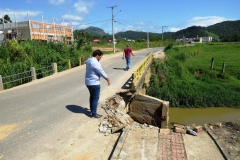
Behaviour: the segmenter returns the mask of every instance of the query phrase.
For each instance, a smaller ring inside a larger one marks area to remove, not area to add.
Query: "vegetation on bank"
[[[206,44],[199,44],[194,46],[182,47],[174,47],[170,44],[166,49],[166,57],[163,63],[160,59],[155,59],[151,67],[153,73],[150,79],[150,83],[147,89],[147,94],[170,102],[170,106],[175,107],[189,107],[187,108],[196,107],[231,107],[240,108],[240,74],[239,70],[240,66],[240,43],[208,43]],[[212,71],[211,69],[211,61],[214,56],[214,63]],[[222,71],[223,63],[225,63],[225,68],[223,74]]]
[[[26,71],[26,70],[30,70],[30,67],[41,68],[44,66],[48,66],[52,63],[58,63],[58,70],[61,71],[68,69],[68,61],[70,58],[72,67],[78,66],[78,57],[82,57],[85,61],[88,56],[91,51],[92,53],[92,49],[89,45],[80,50],[76,50],[73,46],[67,46],[61,43],[56,44],[51,42],[50,43],[46,43],[32,40],[28,40],[20,42],[20,43],[16,40],[9,41],[7,46],[0,46],[0,63],[2,64],[0,67],[0,75],[6,76]]]

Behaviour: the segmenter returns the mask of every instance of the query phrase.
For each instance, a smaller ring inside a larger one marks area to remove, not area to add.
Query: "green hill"
[[[212,39],[219,39],[219,36],[215,34],[208,31],[205,32],[210,36],[214,38]]]
[[[236,20],[238,21],[226,21],[219,23],[206,27],[206,28],[208,31],[213,33],[219,36],[228,35],[234,35],[232,34],[240,35],[240,20]]]
[[[225,39],[229,39],[226,41],[239,41],[240,39],[240,20],[235,20],[237,21],[226,21],[219,23],[206,27],[197,26],[193,26],[180,30],[176,32],[164,32],[164,38],[172,38],[174,39],[181,38],[184,36],[188,38],[200,37],[209,36],[213,37],[213,39],[219,39],[217,38]],[[134,31],[129,30],[129,31],[115,33],[115,38],[123,38],[135,40],[140,39],[147,39],[147,35],[146,32]],[[89,30],[92,35],[97,36],[103,37],[104,36],[112,36],[109,34],[104,32],[104,30],[96,27],[89,27],[84,30]],[[155,33],[149,32],[149,38],[156,39],[158,40],[161,39],[162,35],[161,33]]]
[[[105,32],[103,29],[91,26],[87,28],[84,30],[89,30],[91,35],[96,36],[101,36],[99,37],[107,36],[110,34],[106,33]]]
[[[208,36],[206,32],[207,31],[205,27],[195,26],[191,26],[193,27],[189,27],[185,29],[183,29],[178,31],[173,34],[173,38],[177,39],[178,38],[182,38],[183,36],[189,38],[194,38],[198,36],[199,37],[203,37]]]

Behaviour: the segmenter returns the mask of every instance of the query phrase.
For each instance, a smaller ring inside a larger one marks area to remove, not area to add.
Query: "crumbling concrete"
[[[140,94],[136,92],[134,93],[128,91],[126,92],[121,92],[117,93],[111,97],[108,98],[105,103],[101,107],[105,110],[106,114],[99,127],[99,131],[106,134],[114,133],[122,129],[131,124],[135,121],[142,124],[150,125],[155,126],[161,128],[168,128],[168,118],[169,120],[168,112],[169,102],[160,100],[149,96]]]
[[[168,124],[169,116],[168,114],[169,110],[169,103],[168,101],[164,101],[150,96],[141,94],[140,93],[136,93],[132,98],[132,100],[130,101],[128,114],[136,121],[143,124],[144,123],[151,125],[157,126],[160,128],[168,128]]]
[[[107,134],[116,132],[127,126],[132,124],[134,121],[129,115],[124,112],[125,106],[126,108],[126,103],[123,98],[119,94],[115,94],[115,95],[107,99],[106,103],[101,107],[106,111],[106,115],[100,125],[99,130],[99,131]]]

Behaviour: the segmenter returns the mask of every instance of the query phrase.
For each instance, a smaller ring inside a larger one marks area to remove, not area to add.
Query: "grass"
[[[170,49],[166,52],[167,57],[164,63],[162,63],[156,59],[152,66],[153,74],[150,81],[150,85],[147,89],[147,94],[165,100],[169,100],[171,106],[178,107],[216,107],[227,106],[240,108],[240,102],[237,100],[240,99],[240,75],[239,71],[240,65],[240,49],[239,51],[240,43],[208,43],[206,44],[200,44],[190,47],[177,47]],[[213,70],[210,69],[213,56],[214,58],[214,65]],[[225,69],[223,74],[222,72],[222,67],[224,62],[225,64]]]
[[[219,36],[215,34],[208,31],[205,32],[214,39],[218,39],[219,37]]]

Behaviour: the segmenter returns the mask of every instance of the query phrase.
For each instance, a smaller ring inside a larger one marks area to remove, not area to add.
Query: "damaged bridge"
[[[116,146],[113,150],[110,159],[141,159],[144,157],[150,159],[157,159],[158,133],[159,135],[160,128],[168,128],[168,123],[169,117],[168,113],[169,109],[169,102],[152,97],[145,94],[145,90],[144,85],[149,79],[150,70],[150,66],[152,62],[154,57],[154,53],[150,53],[139,66],[136,67],[132,73],[130,89],[125,91],[117,92],[114,96],[108,97],[105,103],[100,106],[103,108],[106,114],[104,118],[101,122],[98,130],[106,135],[113,134],[117,132],[121,132],[119,139]]]

